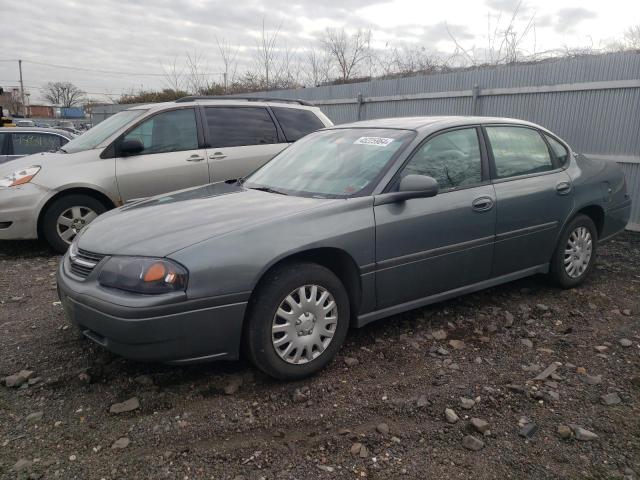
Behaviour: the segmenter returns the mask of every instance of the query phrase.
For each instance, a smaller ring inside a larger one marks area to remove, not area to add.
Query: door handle
[[[493,209],[494,201],[489,197],[480,197],[475,199],[472,203],[472,207],[474,211],[481,212],[487,211]]]
[[[196,154],[194,154],[187,158],[186,161],[193,162],[198,162],[204,160],[204,157]]]
[[[571,184],[568,182],[564,181],[556,184],[556,190],[559,195],[566,195],[570,193],[572,189]]]
[[[214,153],[209,155],[209,159],[223,159],[227,157],[226,155],[221,152],[216,152]]]

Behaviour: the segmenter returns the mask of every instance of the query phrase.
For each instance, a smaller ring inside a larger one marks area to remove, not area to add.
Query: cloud
[[[558,10],[556,17],[555,30],[560,33],[564,33],[574,31],[581,22],[592,19],[597,18],[597,13],[583,7],[570,7]]]

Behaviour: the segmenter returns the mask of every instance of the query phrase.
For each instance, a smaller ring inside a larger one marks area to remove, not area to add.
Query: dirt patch
[[[0,378],[26,370],[23,387],[0,386],[0,478],[122,479],[159,478],[199,479],[350,478],[487,478],[634,478],[640,463],[640,235],[628,233],[602,246],[597,266],[585,286],[564,292],[549,285],[544,277],[534,277],[384,320],[350,333],[339,358],[318,376],[301,382],[281,383],[268,378],[244,362],[178,367],[130,362],[113,356],[84,340],[65,320],[55,292],[56,257],[38,243],[0,243]],[[532,380],[554,362],[562,363],[544,379]],[[110,413],[111,405],[126,402],[123,413]],[[445,408],[453,409],[458,421],[445,417]],[[581,441],[584,430],[598,437]]]

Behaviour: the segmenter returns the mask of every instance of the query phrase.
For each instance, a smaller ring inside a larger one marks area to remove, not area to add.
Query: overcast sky
[[[504,28],[519,0],[475,0],[438,2],[422,0],[241,0],[237,1],[175,0],[76,0],[0,0],[0,36],[2,47],[0,55],[0,85],[6,87],[18,85],[18,66],[14,59],[22,58],[25,89],[31,92],[31,103],[38,103],[39,87],[49,81],[71,81],[102,102],[132,89],[164,87],[163,68],[177,58],[181,64],[186,52],[199,52],[214,80],[220,80],[222,68],[216,45],[216,36],[239,47],[240,71],[249,64],[264,17],[267,27],[280,27],[279,44],[295,49],[311,45],[327,27],[371,28],[374,46],[413,44],[424,45],[429,51],[450,52],[455,48],[446,30],[446,24],[465,48],[486,47],[489,18],[494,29],[501,11],[500,24]],[[621,36],[625,29],[640,21],[640,0],[522,0],[519,29],[534,15],[536,33],[527,35],[525,49],[530,53],[564,47],[592,46],[599,48]],[[63,69],[61,65],[85,70]]]

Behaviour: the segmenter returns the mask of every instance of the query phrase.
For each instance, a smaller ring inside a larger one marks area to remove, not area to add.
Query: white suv
[[[57,152],[32,155],[0,165],[0,240],[45,238],[54,249],[63,252],[81,229],[101,213],[131,200],[213,182],[242,177],[264,164],[291,143],[311,132],[334,124],[318,108],[299,100],[217,97],[185,97],[173,102],[136,106],[110,117],[68,143]]]

